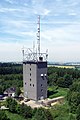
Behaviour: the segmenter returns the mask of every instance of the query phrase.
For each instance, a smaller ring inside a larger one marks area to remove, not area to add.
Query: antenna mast
[[[37,39],[38,49],[38,53],[40,56],[40,14],[38,17],[38,24],[37,22],[38,26]]]
[[[33,42],[33,49],[29,48],[24,48],[22,49],[23,55],[23,61],[47,61],[48,54],[46,50],[46,54],[45,52],[43,53],[41,53],[40,48],[40,15],[38,16],[37,29],[37,47],[35,51],[35,45]]]

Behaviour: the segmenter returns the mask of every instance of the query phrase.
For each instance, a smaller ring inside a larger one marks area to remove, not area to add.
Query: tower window
[[[45,75],[41,74],[41,78],[42,77]]]
[[[31,79],[30,80],[31,82]]]
[[[31,67],[30,70],[31,72]]]
[[[31,87],[31,84],[30,85]]]
[[[45,75],[41,74],[42,79],[44,80],[44,76]]]
[[[26,81],[25,84],[26,86]]]
[[[31,77],[31,72],[30,75]]]
[[[41,86],[43,86],[42,83]]]
[[[34,83],[33,86],[34,88]]]
[[[41,92],[43,92],[43,89],[41,89]]]
[[[44,74],[45,77],[48,75]]]

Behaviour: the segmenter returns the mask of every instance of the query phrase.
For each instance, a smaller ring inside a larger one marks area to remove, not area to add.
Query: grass
[[[14,114],[8,111],[6,111],[6,115],[9,116],[7,117],[11,119],[9,120],[27,120],[25,119],[21,116],[17,114]]]
[[[63,88],[55,86],[51,86],[53,87],[48,87],[49,94],[49,98],[52,98],[62,96],[66,97],[68,90],[68,88]]]

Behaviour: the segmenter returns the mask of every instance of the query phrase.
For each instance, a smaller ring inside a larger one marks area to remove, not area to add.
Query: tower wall
[[[47,62],[36,62],[26,61],[28,62],[23,62],[23,77],[24,91],[24,96],[30,99],[37,100],[45,98],[47,98]]]
[[[47,62],[38,62],[37,67],[37,89],[38,87],[37,91],[37,95],[38,99],[43,99],[47,98]]]

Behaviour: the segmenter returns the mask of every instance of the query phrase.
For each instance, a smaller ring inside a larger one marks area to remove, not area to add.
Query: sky
[[[39,14],[40,16],[40,22],[41,20],[40,28],[41,32],[40,35],[41,51],[45,52],[47,48],[48,50],[48,61],[63,62],[80,62],[80,0],[0,0],[0,62],[7,62],[18,61],[22,61],[23,57],[22,56],[22,50],[23,46],[27,48],[31,48],[33,47],[33,43],[34,41],[36,45],[37,37],[36,35],[37,31],[37,18]]]

